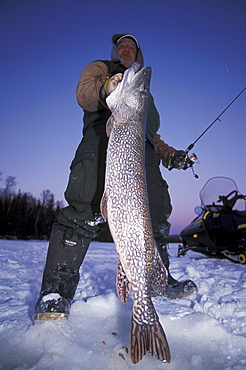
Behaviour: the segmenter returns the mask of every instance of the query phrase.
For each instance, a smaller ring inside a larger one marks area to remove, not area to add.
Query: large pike
[[[165,289],[166,279],[166,271],[158,256],[152,230],[145,175],[145,123],[147,113],[151,67],[145,67],[139,71],[139,64],[135,63],[132,67],[125,72],[122,81],[106,100],[112,114],[107,124],[107,131],[110,136],[107,152],[107,160],[105,186],[104,194],[101,203],[102,216],[108,221],[109,226],[119,258],[117,277],[117,292],[121,300],[125,303],[130,289],[132,288],[134,301],[131,328],[130,350],[132,363],[137,363],[148,352],[165,362],[170,362],[170,353],[165,334],[159,320],[151,299],[151,286],[159,295],[163,290],[163,283]]]

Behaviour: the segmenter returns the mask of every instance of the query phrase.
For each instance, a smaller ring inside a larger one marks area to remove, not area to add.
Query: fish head
[[[151,67],[145,67],[141,69],[139,63],[134,63],[130,68],[125,71],[123,77],[122,81],[118,84],[117,88],[107,97],[106,101],[108,106],[112,113],[115,122],[126,123],[130,120],[136,120],[136,115],[141,113],[145,110],[147,110],[147,103],[149,94],[149,90],[151,74]]]

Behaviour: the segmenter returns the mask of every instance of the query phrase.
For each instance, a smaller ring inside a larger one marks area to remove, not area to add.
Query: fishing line
[[[186,151],[186,153],[188,153],[200,139],[213,125],[217,120],[221,121],[220,118],[233,103],[238,99],[241,94],[245,91],[246,87],[230,102],[230,103],[219,115],[202,133],[194,142],[189,145]]]

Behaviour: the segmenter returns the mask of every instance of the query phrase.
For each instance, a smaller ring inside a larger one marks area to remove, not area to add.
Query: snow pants
[[[50,293],[58,293],[71,302],[74,296],[80,277],[79,270],[88,249],[91,239],[84,237],[71,228],[66,227],[54,222],[51,234],[43,277],[40,296],[44,296]]]

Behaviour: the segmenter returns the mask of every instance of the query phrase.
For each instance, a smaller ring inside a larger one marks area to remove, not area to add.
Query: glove
[[[115,90],[115,89],[121,81],[123,77],[123,75],[122,73],[118,73],[116,74],[110,78],[107,79],[103,86],[105,93],[107,97],[111,92]]]
[[[183,166],[186,156],[186,152],[182,150],[177,150],[172,154],[171,161],[171,168],[175,168],[179,170],[183,168]]]

